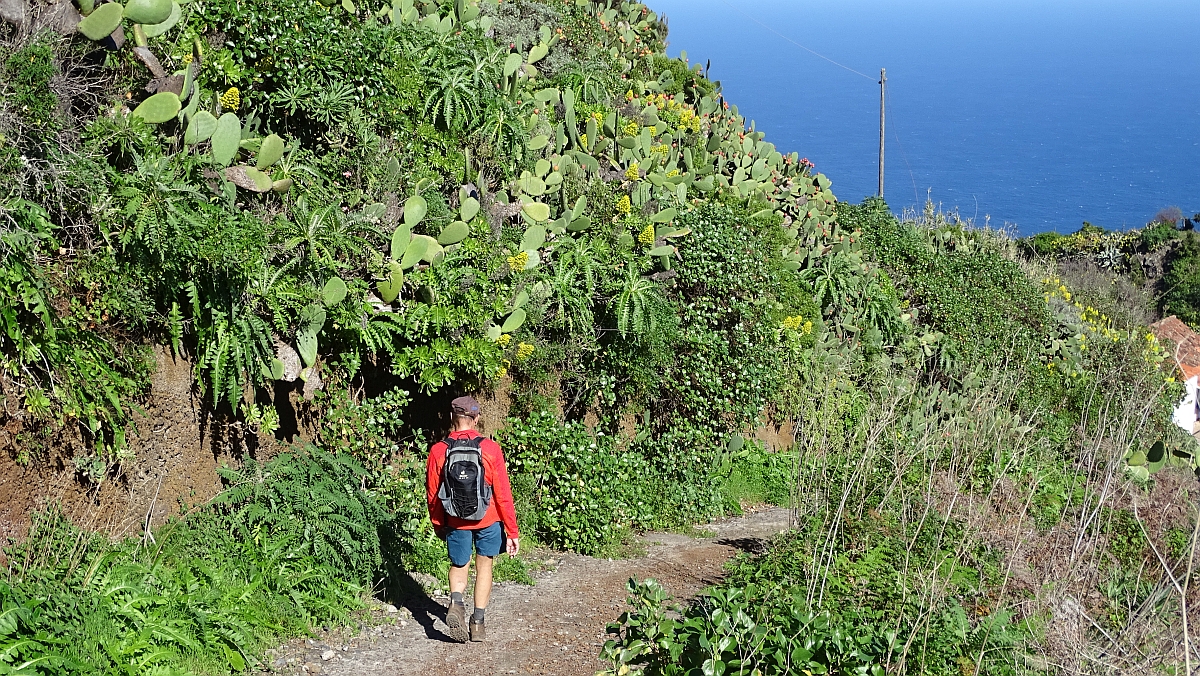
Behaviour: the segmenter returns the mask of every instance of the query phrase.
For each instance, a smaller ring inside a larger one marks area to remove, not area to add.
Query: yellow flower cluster
[[[664,94],[655,94],[651,93],[646,98],[646,102],[655,106],[660,110],[668,110],[673,112],[677,112],[689,108]]]
[[[660,144],[658,145],[651,146],[651,154],[655,154],[664,155],[664,156],[670,152],[670,146],[666,144]]]
[[[602,113],[598,111],[593,111],[589,116],[590,118],[595,120],[598,126],[602,125],[604,121],[604,117]]]
[[[1067,254],[1078,253],[1097,253],[1110,248],[1125,250],[1138,239],[1138,232],[1101,232],[1094,230],[1087,230],[1058,238],[1052,242],[1051,247],[1055,252]]]
[[[517,347],[516,354],[517,361],[523,361],[529,358],[534,353],[535,349],[533,345],[522,342],[520,342]]]
[[[524,270],[528,262],[529,257],[527,252],[522,251],[506,259],[511,271],[517,271]]]
[[[655,229],[652,223],[646,226],[638,235],[637,238],[640,243],[644,245],[652,245],[655,239]]]
[[[630,88],[625,96],[626,100],[629,102],[633,101],[635,97],[631,89]]]
[[[674,169],[670,171],[665,175],[669,178],[677,176],[681,173],[678,169]]]
[[[633,162],[625,172],[625,178],[632,181],[640,179],[639,166],[637,162]]]
[[[631,199],[628,195],[624,195],[617,201],[616,210],[622,214],[629,214],[632,209]]]
[[[622,127],[622,131],[625,136],[636,136],[640,131],[640,126],[638,122],[631,120]]]
[[[222,107],[235,112],[240,106],[240,102],[241,102],[239,90],[235,87],[230,87],[226,92],[219,97],[219,101]]]
[[[181,60],[184,65],[190,65],[193,60],[193,52],[189,52],[183,56]]]
[[[680,122],[679,129],[695,133],[699,133],[701,127],[700,122],[700,118],[691,108],[683,110],[680,114]]]
[[[586,133],[582,133],[580,136],[580,145],[587,149],[588,146],[588,137]]]
[[[811,320],[806,320],[800,315],[786,317],[782,320],[782,324],[785,329],[799,332],[805,335],[812,333],[813,325]]]
[[[1072,294],[1060,278],[1043,278],[1044,295],[1048,303],[1052,298],[1060,298],[1078,310],[1082,331],[1072,336],[1081,353],[1088,350],[1089,340],[1097,339],[1114,343],[1136,340],[1140,337],[1133,331],[1126,331],[1116,328],[1111,318],[1093,307],[1072,299]],[[1144,335],[1145,346],[1144,356],[1148,364],[1159,364],[1167,358],[1166,352],[1152,332]],[[1079,372],[1064,362],[1058,365],[1063,368],[1064,375],[1077,376]],[[1053,371],[1056,367],[1056,362],[1052,361],[1046,365]]]
[[[507,369],[504,367],[500,367],[496,375],[497,378],[504,378],[507,374]]]
[[[502,334],[495,342],[502,347],[506,347],[510,343],[512,338],[511,334]]]
[[[1168,356],[1166,351],[1162,346],[1155,335],[1151,333],[1147,333],[1145,339],[1147,344],[1145,352],[1145,356],[1148,362],[1157,364],[1163,362]]]

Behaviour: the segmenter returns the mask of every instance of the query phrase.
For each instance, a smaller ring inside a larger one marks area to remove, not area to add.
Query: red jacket
[[[481,521],[469,521],[447,515],[437,494],[442,481],[447,446],[443,440],[432,445],[427,463],[427,501],[430,518],[435,528],[445,528],[472,530],[485,528],[499,521],[503,522],[507,538],[518,538],[519,534],[510,482],[502,452],[498,444],[489,437],[480,442],[485,481],[492,487],[492,499]],[[468,439],[480,435],[474,430],[451,432],[450,437],[456,439]]]

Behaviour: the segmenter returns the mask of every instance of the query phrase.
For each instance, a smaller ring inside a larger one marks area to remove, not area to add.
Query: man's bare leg
[[[451,566],[449,573],[451,596],[451,602],[447,612],[446,621],[449,631],[449,635],[452,639],[462,642],[469,640],[467,612],[462,601],[462,595],[467,585],[469,572],[469,561],[468,564],[460,567]]]
[[[456,592],[460,594],[464,593],[469,579],[469,572],[470,562],[462,567],[457,567],[451,566],[449,570],[449,586],[452,593]],[[491,578],[490,567],[489,564],[489,582]]]
[[[475,607],[483,609],[487,607],[493,583],[493,567],[494,559],[491,557],[476,555],[476,577],[474,591],[474,603]],[[464,579],[464,590],[465,588],[465,577]]]

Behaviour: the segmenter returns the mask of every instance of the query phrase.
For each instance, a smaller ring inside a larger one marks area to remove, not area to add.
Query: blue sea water
[[[894,212],[925,203],[926,196],[979,222],[1013,226],[1021,235],[1050,230],[1072,233],[1084,220],[1110,228],[1141,227],[1163,207],[1178,206],[1188,215],[1200,211],[1200,0],[891,0],[650,0],[651,7],[669,18],[669,55],[685,50],[691,63],[711,62],[710,77],[720,80],[726,97],[784,152],[797,151],[830,178],[838,198],[855,202],[876,192],[879,115],[879,68],[887,68],[888,85],[885,196]],[[856,74],[801,49],[790,39],[862,74]]]

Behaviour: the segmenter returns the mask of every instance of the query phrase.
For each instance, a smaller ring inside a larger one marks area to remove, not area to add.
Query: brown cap
[[[462,396],[452,400],[451,404],[452,410],[455,414],[471,416],[478,416],[481,410],[480,406],[476,399],[470,396]]]

